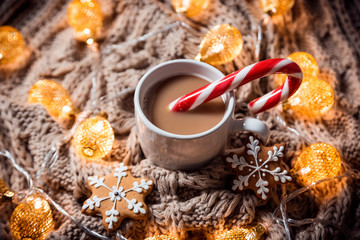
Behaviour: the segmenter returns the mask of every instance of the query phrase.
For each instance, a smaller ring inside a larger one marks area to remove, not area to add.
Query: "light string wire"
[[[34,192],[38,193],[43,196],[42,197],[53,205],[57,211],[58,211],[69,219],[80,228],[87,234],[94,237],[104,240],[111,240],[111,238],[109,238],[98,233],[90,229],[79,222],[76,218],[71,215],[63,208],[58,204],[47,194],[41,189],[33,185],[33,180],[28,172],[16,162],[14,158],[9,151],[5,150],[6,151],[0,151],[0,156],[3,156],[9,159],[11,163],[16,169],[18,171],[25,176],[26,179],[29,186],[29,190],[26,194],[26,196],[33,194]],[[121,240],[127,240],[126,238],[121,235],[122,234],[117,233],[116,236],[117,237]],[[20,191],[23,192],[27,192],[25,191]]]
[[[120,49],[126,46],[133,45],[146,40],[151,37],[160,33],[162,33],[170,30],[178,26],[191,27],[186,24],[180,21],[176,21],[165,26],[164,28],[150,32],[137,38],[118,44],[113,44],[106,47],[102,50],[101,49],[101,54],[108,54],[114,49]]]
[[[299,137],[303,142],[303,144],[310,144],[314,143],[314,141],[304,136],[297,130],[295,128],[289,127],[284,118],[280,115],[279,111],[275,109],[272,113],[274,117],[274,119],[283,129],[287,130],[292,133]]]
[[[263,33],[262,28],[267,26],[267,24],[271,21],[271,17],[268,15],[263,15],[263,16],[259,23],[257,27],[257,40],[255,48],[255,55],[256,61],[260,61],[260,54],[263,37]]]
[[[324,225],[330,225],[336,228],[352,239],[350,232],[346,226],[337,224],[328,220],[321,219],[317,218],[309,218],[301,220],[297,220],[290,218],[288,218],[287,213],[286,204],[291,200],[303,193],[320,184],[326,182],[332,181],[336,179],[342,179],[348,177],[360,178],[360,171],[353,169],[349,169],[346,173],[342,174],[342,175],[324,179],[314,182],[291,193],[287,195],[283,196],[279,207],[275,210],[273,214],[273,218],[278,222],[282,222],[284,226],[287,239],[290,240],[292,239],[289,225],[295,226],[299,226],[314,223],[318,223]],[[281,219],[277,218],[278,213],[280,210]]]

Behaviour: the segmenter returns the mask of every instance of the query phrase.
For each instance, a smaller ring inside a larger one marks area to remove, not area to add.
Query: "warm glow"
[[[97,159],[102,158],[108,154],[111,150],[113,145],[114,139],[114,133],[112,128],[109,122],[104,118],[99,116],[95,116],[85,120],[77,128],[73,137],[73,145],[79,155],[87,159]]]
[[[14,28],[10,26],[0,26],[0,64],[6,64],[14,62],[19,56],[23,54],[25,47],[25,42],[22,36],[19,31],[18,31]]]
[[[320,117],[330,110],[334,103],[334,92],[330,85],[324,80],[318,79],[319,69],[318,65],[316,61],[313,56],[308,53],[304,52],[294,52],[287,58],[293,61],[299,65],[303,73],[303,78],[302,83],[299,88],[292,97],[289,98],[284,104],[284,108],[290,108],[299,114],[307,117],[314,118]],[[286,79],[286,75],[280,74],[276,75],[275,82],[279,85],[283,84]]]
[[[68,93],[60,84],[54,81],[45,79],[46,80],[41,80],[35,83],[32,87],[29,92],[28,101],[30,103],[34,103],[43,105],[50,115],[57,119],[62,118],[69,118],[73,116],[76,111],[73,106],[72,102]]]
[[[242,227],[234,228],[228,231],[221,231],[215,234],[215,240],[256,240],[260,239],[263,234],[265,233],[265,228],[260,224],[255,225],[257,226],[249,227]]]
[[[202,41],[200,45],[199,52],[195,59],[201,61],[205,62],[212,65],[217,65],[224,64],[233,60],[239,55],[241,51],[243,46],[243,42],[242,37],[239,31],[235,28],[227,24],[221,24],[223,25],[218,25],[211,29],[205,36]]]
[[[264,13],[266,13],[270,15],[271,16],[276,15],[280,15],[284,13],[293,7],[294,3],[295,0],[260,0],[260,6]]]
[[[15,209],[12,214],[10,222],[10,228],[13,235],[15,239],[45,239],[47,234],[50,232],[53,226],[53,221],[52,212],[49,203],[40,196],[36,195],[32,195],[25,199],[24,203],[20,203]]]
[[[146,240],[178,240],[177,238],[166,235],[158,235],[148,238],[144,239]]]
[[[103,22],[103,16],[100,4],[95,0],[75,0],[69,4],[68,11],[68,16],[67,14],[69,25],[75,30],[77,38],[78,39],[87,43],[88,44],[92,44],[99,34],[101,30]]]
[[[177,13],[185,13],[186,16],[190,18],[198,15],[201,14],[202,11],[207,8],[209,1],[210,0],[172,0],[172,3],[174,8]]]
[[[303,80],[301,81],[305,82],[312,79],[317,78],[319,73],[319,68],[317,63],[313,56],[311,54],[304,52],[294,52],[288,56],[288,58],[298,64],[301,69],[303,73]],[[277,75],[277,79],[276,82],[280,85],[285,82],[286,78],[286,75],[282,74],[281,75]]]
[[[295,165],[291,172],[296,175],[296,179],[302,184],[306,186],[317,181],[336,176],[339,174],[341,167],[341,159],[339,154],[337,150],[332,146],[328,144],[324,143],[315,143],[306,148],[299,156],[296,161]]]
[[[314,79],[303,82],[300,87],[295,93],[284,105],[286,108],[287,106],[299,114],[309,117],[317,118],[324,114],[331,109],[334,103],[334,91],[328,83],[323,80],[319,79]]]

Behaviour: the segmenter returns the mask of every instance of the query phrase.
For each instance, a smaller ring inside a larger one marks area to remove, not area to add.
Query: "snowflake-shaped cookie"
[[[270,147],[260,146],[259,141],[252,136],[250,136],[245,149],[241,154],[231,153],[224,157],[228,165],[236,171],[236,177],[233,181],[232,189],[234,190],[241,191],[247,189],[252,189],[260,199],[266,200],[270,195],[270,189],[277,183],[285,183],[293,179],[288,175],[288,171],[284,169],[281,159],[283,156],[284,146],[279,144]]]
[[[82,207],[82,212],[93,215],[93,214],[100,213],[103,218],[103,226],[109,231],[115,231],[120,225],[124,218],[143,219],[147,217],[147,207],[144,202],[144,197],[151,192],[154,183],[150,180],[137,178],[133,177],[128,167],[121,163],[119,167],[110,175],[106,176],[94,176],[88,178],[88,183],[92,192],[91,197],[85,201]]]

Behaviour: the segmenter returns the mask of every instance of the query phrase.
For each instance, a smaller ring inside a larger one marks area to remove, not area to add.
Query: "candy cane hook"
[[[286,74],[287,78],[283,85],[268,93],[252,101],[248,105],[248,109],[255,114],[265,111],[273,107],[292,96],[299,87],[302,81],[302,72],[299,66],[294,62],[288,59],[278,58],[261,61],[256,63],[255,63],[228,75],[223,78],[213,82],[179,98],[172,102],[169,106],[170,110],[175,111],[187,111],[195,108],[201,104],[209,101],[225,93],[241,86],[255,79],[277,73]]]

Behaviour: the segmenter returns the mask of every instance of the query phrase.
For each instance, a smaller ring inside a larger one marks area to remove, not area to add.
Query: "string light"
[[[311,54],[304,52],[294,52],[288,56],[288,58],[298,64],[302,71],[303,75],[303,82],[313,79],[318,77],[319,72],[319,68],[317,63],[313,56]],[[279,84],[280,84],[284,83],[286,79],[286,75],[282,74],[281,75],[277,75],[277,80],[275,81]]]
[[[260,6],[264,13],[266,13],[271,16],[280,15],[284,13],[292,8],[294,4],[294,0],[260,0]]]
[[[49,203],[37,194],[33,194],[26,198],[24,202],[19,204],[15,209],[12,214],[10,221],[10,229],[13,235],[17,239],[37,239],[41,240],[46,238],[46,236],[51,230],[53,226],[53,221],[52,212]]]
[[[73,145],[76,150],[78,154],[86,159],[90,160],[102,158],[108,154],[111,150],[113,145],[114,139],[114,133],[112,128],[109,122],[104,117],[100,116],[96,116],[87,119],[82,122],[78,127],[75,132],[73,138]]]
[[[144,239],[147,240],[178,240],[177,238],[166,235],[158,235]]]
[[[19,31],[14,28],[10,26],[0,26],[0,64],[6,64],[14,62],[24,51],[25,47],[25,42],[22,36]]]
[[[263,234],[264,234],[266,230],[264,226],[260,224],[255,225],[257,226],[248,227],[234,228],[228,231],[222,231],[216,234],[215,240],[256,240],[260,239]]]
[[[292,97],[289,98],[283,105],[285,109],[289,108],[300,114],[311,118],[315,118],[323,115],[330,110],[334,103],[334,92],[330,85],[324,80],[318,79],[319,69],[317,62],[311,54],[304,52],[294,52],[288,56],[288,60],[289,59],[297,63],[300,67],[303,73],[303,79],[302,83],[299,88]],[[276,76],[275,82],[279,85],[283,84],[286,79],[286,75],[280,74]]]
[[[173,0],[172,3],[174,8],[177,13],[185,13],[186,17],[190,17],[188,18],[194,17],[200,14],[203,10],[207,8],[209,1],[210,0]]]
[[[34,103],[43,105],[50,115],[57,119],[68,118],[72,117],[76,114],[77,110],[73,106],[72,102],[68,93],[60,84],[54,81],[45,79],[37,82],[33,85],[29,92],[28,101],[30,103]]]
[[[97,39],[101,30],[103,22],[103,16],[100,4],[95,0],[74,0],[69,4],[67,16],[69,24],[76,32],[76,38],[81,41],[83,41],[90,45]]]
[[[334,103],[334,92],[330,85],[323,80],[319,79],[313,79],[302,83],[300,87],[294,95],[286,101],[283,105],[285,109],[289,108],[302,115],[309,117],[318,117],[324,114],[330,110]]]
[[[233,60],[239,55],[241,51],[243,46],[243,42],[242,37],[240,33],[236,28],[231,26],[227,24],[222,24],[214,27],[206,34],[202,41],[200,45],[199,52],[195,59],[196,60],[205,62],[212,65],[217,65],[224,64]]]
[[[324,179],[333,177],[338,175],[340,171],[341,167],[341,159],[339,154],[337,150],[332,146],[328,144],[324,143],[316,143],[309,146],[301,153],[297,159],[293,169],[292,168],[291,172],[296,175],[296,179],[302,184],[306,186],[310,184]]]

